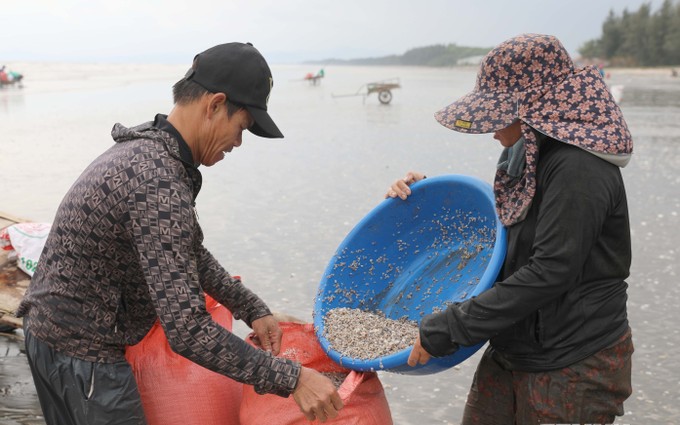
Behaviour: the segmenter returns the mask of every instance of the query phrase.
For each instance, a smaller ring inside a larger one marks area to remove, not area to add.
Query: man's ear
[[[209,95],[210,96],[208,104],[208,114],[210,117],[218,111],[224,106],[227,98],[224,93],[214,93]]]

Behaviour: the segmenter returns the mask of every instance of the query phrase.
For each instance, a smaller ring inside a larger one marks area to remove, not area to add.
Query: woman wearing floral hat
[[[631,393],[631,358],[633,347],[626,309],[627,287],[631,257],[629,221],[625,189],[620,170],[630,159],[633,143],[624,118],[596,68],[575,69],[567,52],[555,36],[524,34],[501,43],[483,59],[474,90],[434,115],[443,126],[463,133],[491,133],[505,147],[497,166],[494,188],[498,216],[507,229],[508,243],[504,267],[494,286],[478,296],[423,318],[419,337],[409,358],[409,365],[424,364],[431,358],[452,354],[461,346],[470,346],[489,339],[490,344],[480,360],[465,407],[463,424],[612,423],[623,412],[623,402]],[[406,199],[410,194],[409,185],[425,177],[421,173],[409,172],[406,177],[393,183],[386,196]]]

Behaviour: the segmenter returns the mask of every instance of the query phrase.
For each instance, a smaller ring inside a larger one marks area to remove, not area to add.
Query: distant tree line
[[[605,60],[612,66],[651,66],[680,65],[680,2],[676,3],[672,0],[665,0],[658,11],[652,13],[650,3],[643,4],[637,12],[628,12],[626,8],[620,16],[616,15],[612,10],[603,24],[601,38],[588,41],[579,49],[579,53],[585,58]]]
[[[352,59],[345,60],[341,59],[328,59],[321,61],[307,62],[310,63],[317,63],[341,65],[395,65],[432,66],[439,67],[456,65],[459,60],[471,57],[484,55],[489,52],[492,48],[457,46],[459,45],[453,44],[444,45],[441,44],[415,48],[406,51],[403,55],[392,55],[380,57]]]

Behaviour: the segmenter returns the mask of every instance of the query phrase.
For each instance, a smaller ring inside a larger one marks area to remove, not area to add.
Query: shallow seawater
[[[431,176],[454,173],[472,175],[491,183],[500,147],[490,135],[462,135],[443,128],[432,118],[435,111],[469,91],[474,86],[475,70],[386,67],[326,67],[326,77],[315,87],[302,80],[310,68],[292,66],[272,66],[275,82],[269,110],[286,137],[282,140],[264,140],[246,133],[243,145],[213,168],[202,167],[205,182],[197,203],[199,219],[206,236],[205,244],[231,273],[239,276],[275,310],[312,322],[313,301],[323,272],[343,238],[380,201],[390,183],[412,169]],[[633,237],[633,265],[629,282],[629,312],[636,349],[634,357],[634,393],[625,404],[626,415],[617,422],[635,424],[680,424],[680,359],[674,354],[680,342],[680,332],[674,322],[680,302],[677,241],[680,236],[680,80],[661,70],[639,72],[612,70],[608,84],[625,86],[620,104],[634,138],[634,157],[623,173],[627,187]],[[25,88],[0,90],[0,169],[3,174],[0,210],[37,221],[51,221],[63,194],[86,165],[112,143],[108,132],[116,121],[129,126],[151,120],[156,113],[168,113],[171,106],[171,86],[185,71],[183,66],[106,66],[25,64]],[[434,375],[409,376],[380,372],[395,424],[458,424],[479,353],[458,366]],[[0,367],[0,424],[39,424],[39,407],[20,356],[12,356],[11,367]],[[353,96],[365,83],[399,76],[401,85],[389,105],[380,105],[376,96]],[[236,325],[235,332],[244,337],[247,329]]]

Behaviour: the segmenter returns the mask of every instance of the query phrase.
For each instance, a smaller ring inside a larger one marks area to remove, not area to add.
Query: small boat
[[[17,72],[9,70],[4,65],[0,67],[0,87],[17,85],[18,87],[22,87],[23,75]]]
[[[316,74],[308,73],[305,75],[304,80],[305,80],[309,81],[311,85],[317,85],[319,84],[321,79],[325,77],[325,73],[324,69],[320,69]]]

